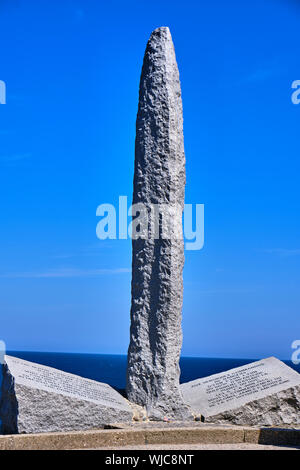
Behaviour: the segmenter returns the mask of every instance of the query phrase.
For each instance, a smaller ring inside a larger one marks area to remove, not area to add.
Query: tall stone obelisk
[[[168,27],[161,27],[152,32],[146,48],[140,82],[139,103],[136,127],[135,162],[133,204],[141,203],[150,211],[153,205],[163,204],[166,211],[174,215],[173,236],[168,238],[159,237],[147,239],[138,238],[133,240],[131,324],[127,374],[127,395],[130,401],[147,407],[149,416],[155,418],[171,417],[184,420],[191,415],[188,408],[184,403],[179,386],[180,369],[179,360],[182,342],[181,318],[182,319],[184,244],[182,236],[182,213],[184,205],[185,183],[185,163],[181,90],[178,70],[172,38]]]

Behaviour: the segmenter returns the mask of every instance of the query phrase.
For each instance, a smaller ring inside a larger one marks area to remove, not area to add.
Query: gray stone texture
[[[117,422],[131,422],[134,413],[127,401],[117,392],[107,385],[48,367],[15,358],[10,356],[5,356],[6,362],[2,367],[1,393],[0,400],[0,434],[30,433],[85,430],[101,428],[107,424]]]
[[[218,374],[189,382],[181,385],[182,392],[185,400],[193,409],[196,414],[202,415],[207,423],[228,423],[238,425],[269,426],[300,425],[300,374],[276,358],[272,357]]]
[[[133,204],[143,203],[150,213],[152,204],[165,204],[174,216],[173,236],[168,238],[148,239],[138,238],[133,240],[131,325],[127,377],[127,394],[129,400],[146,407],[149,416],[153,419],[160,419],[166,416],[181,419],[186,419],[191,416],[188,407],[184,404],[179,385],[179,360],[182,342],[181,322],[182,318],[184,247],[182,236],[182,212],[184,205],[185,183],[185,163],[181,90],[174,48],[169,28],[161,27],[152,32],[146,48],[140,82],[139,102],[136,129],[135,162]]]

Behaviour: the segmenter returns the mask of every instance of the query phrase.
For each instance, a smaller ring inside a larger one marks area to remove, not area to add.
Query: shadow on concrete
[[[300,447],[300,429],[288,428],[262,428],[259,435],[258,444],[269,445],[273,445],[295,447]]]

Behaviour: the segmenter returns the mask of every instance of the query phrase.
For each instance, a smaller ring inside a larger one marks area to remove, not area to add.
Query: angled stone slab
[[[2,368],[0,403],[0,424],[1,434],[31,433],[82,430],[95,429],[114,422],[128,422],[132,420],[133,413],[129,404],[118,392],[106,384],[87,379],[49,367],[16,358],[9,356],[5,356],[5,362]]]
[[[241,425],[267,425],[300,424],[300,374],[273,356],[256,362],[221,373],[189,382],[181,385],[181,389],[185,400],[197,414],[204,416],[205,422],[222,423],[228,422]]]

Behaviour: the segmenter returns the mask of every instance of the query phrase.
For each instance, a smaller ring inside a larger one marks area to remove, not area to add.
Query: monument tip
[[[171,37],[171,33],[169,27],[167,26],[162,26],[157,28],[150,34],[152,35],[150,36],[159,34],[159,35],[163,34],[169,37]]]

